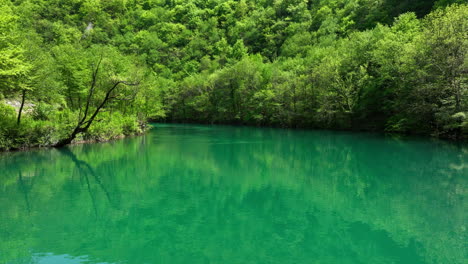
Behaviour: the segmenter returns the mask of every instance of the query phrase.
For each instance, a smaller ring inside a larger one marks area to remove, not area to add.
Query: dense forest
[[[468,132],[468,62],[466,56],[468,48],[468,5],[462,0],[415,1],[403,0],[185,0],[0,0],[0,149],[16,149],[34,146],[62,146],[76,141],[89,140],[101,141],[141,133],[147,121],[219,123],[380,131],[391,133],[415,133],[451,138],[466,139]]]

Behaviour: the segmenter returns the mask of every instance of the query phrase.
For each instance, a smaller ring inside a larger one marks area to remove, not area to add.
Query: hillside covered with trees
[[[462,0],[413,1],[377,0],[91,0],[0,0],[0,150],[40,146],[60,146],[82,140],[107,140],[143,132],[147,121],[193,122],[363,130],[422,134],[451,138],[466,139],[468,132],[468,5]]]

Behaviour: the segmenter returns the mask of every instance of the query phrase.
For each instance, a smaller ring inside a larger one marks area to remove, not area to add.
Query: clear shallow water
[[[466,146],[426,139],[399,140],[371,134],[339,132],[290,130],[220,126],[158,125],[145,136],[107,143],[80,145],[58,150],[53,149],[11,153],[0,155],[0,263],[76,264],[81,263],[313,263],[321,264],[396,263],[418,264],[423,263],[452,264],[467,263],[467,209],[468,150]]]

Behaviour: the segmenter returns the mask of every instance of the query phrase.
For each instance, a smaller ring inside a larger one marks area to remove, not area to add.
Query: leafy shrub
[[[36,120],[49,120],[49,118],[54,109],[55,108],[51,105],[43,103],[38,103],[35,107],[32,113],[31,113],[33,118]]]
[[[123,136],[123,130],[121,125],[121,121],[122,117],[121,114],[117,113],[110,114],[106,112],[104,113],[100,113],[97,120],[92,124],[88,131],[84,136],[84,140],[88,140],[105,141],[115,139]]]
[[[10,149],[12,145],[11,130],[15,127],[16,117],[16,113],[14,108],[10,106],[3,103],[0,103],[0,150],[6,150]]]

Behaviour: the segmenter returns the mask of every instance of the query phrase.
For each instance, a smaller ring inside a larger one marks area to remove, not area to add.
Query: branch
[[[90,90],[88,96],[85,110],[84,115],[80,122],[81,125],[86,119],[88,114],[88,112],[90,103],[92,95],[93,95],[97,79],[97,77],[99,70],[101,62],[102,62],[103,56],[101,55],[97,65],[93,72],[92,77],[92,81]]]
[[[137,83],[131,83],[124,81],[117,81],[106,93],[106,95],[102,102],[101,103],[96,109],[91,117],[85,122],[81,124],[86,124],[86,126],[80,129],[83,131],[86,131],[90,126],[93,121],[96,117],[100,111],[105,105],[108,101],[112,99],[111,93],[117,88],[119,84],[122,84],[130,86],[135,86],[139,84]]]

